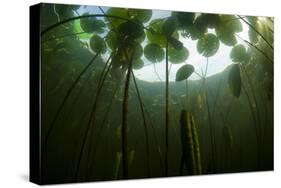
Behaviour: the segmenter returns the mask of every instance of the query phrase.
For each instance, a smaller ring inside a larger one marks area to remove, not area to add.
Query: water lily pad
[[[176,17],[170,16],[172,17],[170,17],[164,22],[162,30],[164,35],[167,37],[169,37],[177,30],[178,26],[178,22]]]
[[[194,67],[191,65],[189,64],[185,64],[187,65],[183,65],[180,69],[179,68],[176,74],[176,81],[181,81],[187,79],[194,71]]]
[[[100,36],[96,35],[93,35],[90,40],[90,46],[93,51],[97,53],[105,53],[106,51],[106,45],[104,39],[103,40]]]
[[[154,31],[153,33],[149,31],[146,32],[147,38],[149,42],[158,44],[163,48],[165,47],[167,42],[167,38],[163,33],[163,29],[164,19],[154,19],[154,20],[150,22],[149,27],[150,28]],[[178,39],[179,37],[178,32],[175,31],[172,35],[173,38]]]
[[[182,49],[181,50],[177,50],[174,48],[169,48],[168,53],[168,58],[170,62],[175,64],[184,62],[189,56],[189,52],[186,47],[182,47]]]
[[[144,49],[144,54],[146,58],[150,61],[154,63],[159,62],[161,62],[164,58],[164,51],[160,46],[160,45],[153,43],[146,45],[146,47]]]
[[[144,63],[142,59],[138,59],[134,61],[133,60],[132,68],[136,70],[141,69],[144,65]]]
[[[218,50],[219,48],[219,43],[220,45],[218,38],[213,34],[212,34],[208,33],[210,34],[205,34],[204,37],[199,40],[197,44],[197,51],[205,57],[210,57],[214,55]]]
[[[175,16],[177,18],[178,22],[178,26],[182,29],[186,28],[192,24],[195,17],[195,13],[181,12],[172,12],[172,16]]]
[[[98,18],[92,17],[88,17],[86,18],[81,18],[80,21],[80,25],[83,30],[84,31],[88,33],[92,33],[94,32],[99,33],[103,33],[104,31],[105,23],[101,20],[96,19]],[[88,15],[86,14],[85,14],[83,15]]]
[[[123,18],[130,19],[128,12],[128,10],[124,8],[110,8],[106,11],[106,15],[113,16],[117,16]],[[120,24],[126,22],[126,20],[119,19],[117,18],[113,18],[105,17],[105,19],[109,22],[108,27],[111,29],[118,27]]]
[[[136,39],[143,37],[144,33],[144,31],[141,23],[137,23],[136,19],[131,21],[128,21],[123,23],[119,25],[118,29],[118,33],[120,34],[122,38],[124,38],[128,37],[133,40]]]

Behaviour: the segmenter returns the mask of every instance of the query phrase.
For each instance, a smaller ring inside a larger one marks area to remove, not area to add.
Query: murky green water
[[[42,163],[43,183],[54,183],[123,179],[238,172],[268,170],[273,170],[273,18],[244,17],[224,15],[213,15],[158,11],[144,11],[99,7],[86,7],[63,5],[43,4],[41,8],[42,86]],[[217,60],[225,64],[223,71],[215,71],[220,69],[217,64],[211,63]],[[198,51],[198,64],[189,61],[196,59],[193,51]],[[163,65],[161,71],[154,70],[153,64]],[[246,32],[248,39],[243,39],[239,33]],[[86,13],[97,16],[78,17]],[[144,74],[155,74],[153,78]],[[151,72],[145,73],[144,68]]]

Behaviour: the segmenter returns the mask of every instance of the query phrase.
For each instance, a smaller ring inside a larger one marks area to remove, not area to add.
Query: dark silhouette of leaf
[[[172,17],[170,17],[164,22],[162,30],[164,35],[167,37],[169,37],[177,30],[178,26],[178,22],[176,17],[170,16]]]
[[[178,24],[179,28],[184,29],[185,29],[193,23],[195,17],[195,13],[181,12],[172,12],[172,16],[175,16],[177,18],[178,22]]]
[[[143,28],[141,24],[142,23],[135,23],[138,21],[134,20],[132,21],[128,21],[123,23],[119,25],[118,29],[118,33],[122,36],[120,37],[126,39],[127,37],[133,40],[143,37],[144,33]]]
[[[207,31],[208,27],[208,24],[205,19],[202,13],[201,15],[196,18],[193,24],[189,26],[187,31],[190,36],[191,36],[192,40],[196,40],[202,38]]]
[[[238,98],[240,96],[241,90],[241,84],[242,86],[241,80],[240,69],[239,64],[233,64],[230,70],[228,80],[228,84],[231,92],[233,96],[234,96]]]
[[[199,40],[197,44],[197,51],[201,54],[206,57],[210,57],[214,55],[218,50],[219,48],[219,43],[220,45],[218,38],[213,34],[208,33],[210,34],[205,34],[204,37]]]
[[[142,68],[144,65],[144,63],[142,59],[138,59],[138,60],[133,61],[132,68],[133,66],[133,69],[137,70]]]
[[[176,81],[181,81],[187,79],[194,71],[194,67],[192,65],[188,64],[184,65],[180,68],[178,70],[176,74]]]
[[[176,49],[171,47],[170,49],[169,47],[168,54],[169,52],[168,57],[170,62],[175,64],[184,62],[189,56],[189,52],[186,47],[182,47],[181,50],[176,50]]]
[[[244,62],[246,61],[248,57],[247,56],[246,48],[243,45],[239,44],[235,46],[234,46],[231,51],[230,56],[233,62]]]
[[[232,46],[236,44],[237,42],[235,35],[235,33],[243,31],[242,30],[242,26],[241,22],[236,18],[238,17],[231,15],[220,15],[220,20],[219,25],[215,28],[216,34],[221,42],[225,44],[225,45]]]
[[[144,49],[144,56],[150,61],[154,63],[161,62],[164,58],[164,51],[160,46],[160,45],[153,43],[146,45],[146,47]]]
[[[97,53],[105,53],[106,51],[106,45],[104,39],[103,39],[97,35],[93,35],[90,40],[90,46],[93,51]]]

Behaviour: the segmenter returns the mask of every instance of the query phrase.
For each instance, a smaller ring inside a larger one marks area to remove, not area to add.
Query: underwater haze
[[[42,3],[41,8],[41,68],[42,90],[42,136],[41,141],[42,171],[43,183],[48,184],[161,177],[257,171],[273,170],[273,83],[274,19],[270,17],[263,17],[197,13],[157,10],[52,4]]]

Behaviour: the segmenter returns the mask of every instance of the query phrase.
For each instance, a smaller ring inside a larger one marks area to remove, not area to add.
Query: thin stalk
[[[256,28],[243,18],[242,17],[238,15],[239,19],[240,17],[241,19],[242,20],[251,28],[265,41],[272,50],[275,49],[273,47],[267,40]]]
[[[110,101],[104,116],[99,128],[97,131],[97,134],[96,143],[94,147],[92,147],[92,141],[90,144],[90,149],[93,148],[93,151],[90,151],[88,157],[88,161],[89,159],[89,158],[92,154],[93,158],[92,163],[90,165],[89,170],[92,169],[93,164],[95,161],[96,156],[97,152],[97,147],[98,149],[100,139],[104,128],[105,128],[105,123],[108,118],[109,113],[111,109],[112,104],[114,100],[114,99],[119,87],[119,85],[122,79],[120,79],[116,85],[115,89],[114,90],[113,94]],[[89,174],[89,171],[88,172]]]
[[[161,79],[159,74],[158,73],[156,69],[155,63],[153,63],[153,65],[154,71],[160,82],[162,82],[162,79]]]
[[[122,158],[123,174],[123,178],[126,179],[127,179],[129,174],[128,171],[128,136],[127,132],[128,130],[127,126],[128,106],[129,88],[132,66],[133,56],[135,55],[132,55],[128,63],[128,69],[125,82],[124,92],[122,110],[122,144],[121,142],[122,148]],[[127,53],[125,52],[127,59],[129,59]]]
[[[206,77],[208,69],[208,59],[207,57],[205,72],[203,77],[204,77],[203,81],[205,93],[206,104],[207,108],[208,120],[209,127],[211,140],[211,145],[212,155],[211,153],[212,158],[213,170],[216,171],[216,148],[215,135],[215,131],[213,126],[212,123],[210,108],[208,96],[208,90],[206,81]]]
[[[81,78],[84,74],[95,61],[95,60],[99,55],[101,53],[97,53],[83,69],[73,83],[66,93],[66,94],[63,99],[63,100],[55,114],[55,115],[46,134],[45,140],[44,140],[42,148],[43,148],[43,152],[47,151],[46,150],[47,142],[52,131],[53,131],[54,125],[58,118],[66,102],[73,90],[76,86]]]
[[[168,176],[168,153],[169,133],[169,72],[168,55],[168,41],[166,44],[166,87],[165,108],[166,106],[165,111],[165,138],[166,136],[165,143],[165,176]]]
[[[246,43],[250,46],[254,48],[259,52],[267,59],[273,64],[274,63],[272,59],[268,57],[266,53],[260,49],[255,45],[248,41],[239,36],[240,35],[235,34],[238,38]]]
[[[154,34],[155,34],[155,31],[153,31],[150,29],[146,27],[141,24],[130,19],[125,18],[118,16],[109,15],[99,14],[91,14],[87,15],[83,15],[70,18],[66,19],[67,20],[60,21],[50,26],[41,32],[41,36],[45,35],[46,33],[55,28],[59,26],[69,22],[72,21],[79,19],[94,17],[104,17],[116,19],[127,21],[137,24],[148,31]]]
[[[133,79],[134,83],[138,98],[142,114],[143,118],[143,123],[145,131],[145,143],[146,147],[147,163],[147,170],[149,178],[151,176],[150,173],[151,169],[150,168],[150,151],[148,135],[148,129],[146,120],[145,115],[143,104],[139,90],[136,80],[135,76],[133,71],[131,72]]]
[[[246,89],[243,83],[242,86],[242,87],[247,97],[249,106],[251,111],[252,116],[254,123],[254,127],[256,136],[257,148],[258,168],[260,167],[260,150],[259,146],[260,144],[259,133],[258,129],[257,122],[255,115],[255,114],[251,101],[250,97],[247,90]]]
[[[76,180],[78,180],[79,171],[82,159],[86,144],[88,136],[88,134],[92,135],[92,133],[91,129],[93,129],[92,126],[95,120],[95,115],[98,99],[99,96],[101,92],[103,85],[103,81],[104,83],[107,74],[111,65],[109,65],[107,70],[105,74],[105,76],[101,75],[100,80],[100,84],[98,84],[98,88],[97,93],[95,97],[94,103],[91,111],[88,123],[86,127],[86,129],[85,133],[82,138],[82,145],[80,150],[77,164],[76,168],[75,175]],[[107,61],[105,65],[103,70],[105,70],[107,68],[107,64],[108,64],[111,58],[111,56],[110,56]]]
[[[255,109],[256,109],[257,125],[258,130],[257,130],[259,134],[259,142],[260,142],[258,147],[261,147],[263,143],[263,139],[261,131],[262,129],[262,124],[259,105],[257,101],[258,101],[257,98],[255,90],[254,92],[254,87],[252,82],[247,72],[247,71],[243,65],[241,65],[243,71],[247,79],[248,83],[248,84],[252,93],[253,98],[254,102],[254,103],[256,107]],[[261,150],[260,148],[259,150]]]

